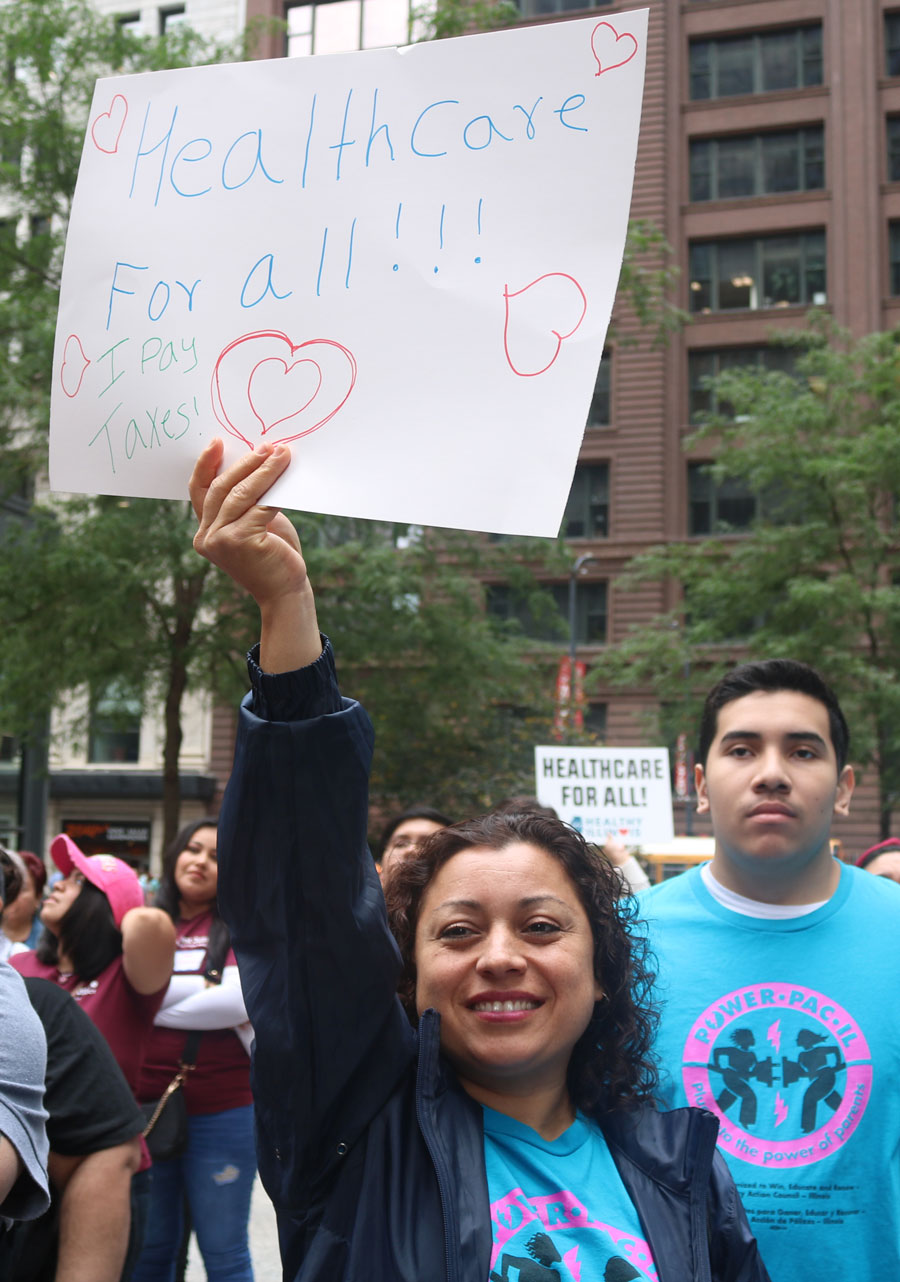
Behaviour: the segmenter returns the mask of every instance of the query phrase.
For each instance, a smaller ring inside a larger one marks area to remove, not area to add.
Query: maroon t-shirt
[[[36,953],[31,951],[12,956],[10,962],[21,974],[50,980],[69,992],[105,1037],[132,1091],[137,1094],[141,1069],[153,1029],[153,1020],[162,1002],[165,987],[150,995],[139,994],[130,984],[125,975],[122,956],[117,957],[93,980],[84,982],[71,974],[61,973],[56,967],[39,962]]]
[[[249,1057],[233,1029],[205,1030],[200,1038],[195,1069],[187,1075],[183,1089],[188,1113],[192,1115],[217,1113],[253,1103],[249,1080]],[[138,1099],[147,1101],[159,1098],[175,1074],[186,1044],[188,1031],[153,1026],[140,1077]],[[187,921],[180,921],[176,928],[175,974],[204,974],[212,916],[206,913]],[[225,965],[236,965],[233,952],[229,952]]]

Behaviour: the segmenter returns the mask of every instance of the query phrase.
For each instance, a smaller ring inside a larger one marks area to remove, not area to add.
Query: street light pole
[[[569,697],[568,728],[570,739],[575,725],[577,644],[576,635],[577,622],[576,611],[576,581],[584,566],[599,559],[595,555],[586,553],[579,556],[571,567],[569,575],[568,610],[569,618]]]

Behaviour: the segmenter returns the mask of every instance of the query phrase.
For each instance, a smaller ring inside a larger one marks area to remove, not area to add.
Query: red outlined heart
[[[631,831],[627,828],[620,828],[618,831],[620,835],[624,837]]]
[[[84,375],[91,362],[84,351],[79,337],[73,333],[68,336],[65,343],[60,371],[60,381],[63,392],[70,399],[74,398],[80,390]]]
[[[534,377],[544,373],[555,363],[563,343],[579,329],[587,310],[587,297],[576,279],[566,273],[553,272],[542,275],[515,292],[504,286],[505,315],[503,340],[506,359],[513,372],[521,377]],[[570,327],[563,331],[555,326],[564,323]]]
[[[108,111],[100,113],[95,117],[91,125],[91,138],[96,148],[104,154],[116,154],[128,113],[128,105],[126,99],[120,94],[114,94]]]
[[[638,44],[636,37],[629,32],[618,33],[611,23],[604,21],[597,24],[591,34],[591,47],[598,69],[594,76],[599,76],[605,72],[624,66],[634,58],[637,52]],[[626,42],[621,50],[616,47],[622,41]]]
[[[212,406],[218,422],[250,448],[264,439],[273,444],[286,443],[311,434],[331,420],[345,404],[356,384],[357,363],[349,349],[331,339],[313,339],[296,345],[281,331],[258,331],[235,339],[221,351],[214,368],[211,387]]]

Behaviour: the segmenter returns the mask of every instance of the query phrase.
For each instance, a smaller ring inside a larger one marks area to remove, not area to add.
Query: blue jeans
[[[174,1282],[176,1262],[183,1232],[183,1202],[186,1198],[209,1282],[254,1282],[247,1235],[252,1185],[256,1170],[252,1105],[219,1113],[190,1116],[188,1146],[181,1157],[153,1163],[150,1208],[142,1252],[133,1273],[133,1282]]]

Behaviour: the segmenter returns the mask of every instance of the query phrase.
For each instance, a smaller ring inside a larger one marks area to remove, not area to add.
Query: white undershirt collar
[[[745,897],[725,887],[715,878],[710,866],[707,862],[701,866],[701,876],[708,891],[717,902],[728,909],[737,913],[759,919],[784,920],[808,915],[823,907],[828,900],[808,904],[794,905],[771,904]]]

